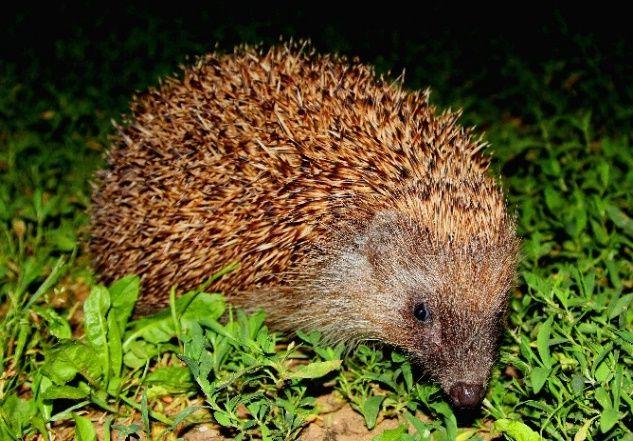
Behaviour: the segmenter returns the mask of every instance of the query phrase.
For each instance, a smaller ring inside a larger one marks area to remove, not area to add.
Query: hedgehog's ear
[[[401,225],[402,221],[402,217],[398,212],[390,210],[385,210],[376,213],[367,228],[364,244],[364,251],[368,258],[371,264],[375,266],[386,261],[391,257],[395,257],[396,249],[396,242],[398,238],[402,233]]]

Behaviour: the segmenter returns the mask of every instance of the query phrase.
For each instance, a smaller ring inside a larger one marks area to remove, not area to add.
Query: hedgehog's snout
[[[485,389],[483,385],[463,382],[457,382],[449,389],[449,396],[455,405],[462,408],[472,408],[477,406],[483,398]]]

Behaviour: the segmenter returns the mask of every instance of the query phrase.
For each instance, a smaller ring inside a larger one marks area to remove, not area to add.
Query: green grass
[[[68,40],[56,47],[56,59],[76,58],[85,63],[65,80],[36,56],[0,66],[0,365],[0,439],[27,439],[74,427],[77,439],[92,440],[97,426],[105,433],[173,438],[186,426],[212,420],[241,438],[294,439],[317,414],[316,397],[334,391],[362,415],[369,429],[383,416],[398,416],[408,424],[376,436],[381,440],[462,440],[496,436],[519,440],[633,440],[633,123],[633,81],[619,72],[607,74],[600,69],[602,54],[592,55],[592,39],[569,39],[582,56],[529,62],[505,52],[498,75],[507,81],[492,93],[486,76],[475,70],[472,82],[458,82],[453,76],[457,55],[404,43],[387,57],[367,57],[382,70],[407,65],[409,87],[434,86],[436,104],[465,107],[464,122],[484,126],[495,153],[494,169],[502,178],[525,241],[517,288],[512,293],[509,327],[502,341],[501,357],[480,415],[455,415],[436,385],[422,381],[403,355],[391,349],[362,346],[352,354],[320,344],[318,334],[301,334],[293,341],[267,330],[262,313],[249,316],[230,308],[219,294],[193,292],[172,301],[170,309],[150,318],[130,320],[139,280],[130,276],[106,288],[95,284],[85,254],[91,174],[101,166],[111,120],[124,110],[133,90],[156,82],[157,77],[174,69],[185,53],[201,53],[207,46],[188,35],[170,45],[173,34],[155,35],[151,26],[99,44],[96,55],[85,40]],[[337,34],[319,46],[354,53],[357,47]],[[264,37],[246,27],[237,38],[250,42]],[[147,53],[147,63],[133,62],[139,52]],[[89,417],[106,415],[98,426]],[[230,315],[227,323],[217,322],[222,313]],[[231,43],[217,33],[226,48]],[[415,64],[422,54],[426,62]]]

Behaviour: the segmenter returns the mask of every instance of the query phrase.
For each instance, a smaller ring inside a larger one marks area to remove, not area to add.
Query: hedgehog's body
[[[107,281],[131,272],[143,276],[141,311],[166,305],[171,286],[191,290],[224,266],[237,261],[240,268],[217,281],[211,288],[224,291],[237,305],[267,309],[272,324],[283,329],[314,327],[337,339],[377,338],[404,347],[418,357],[459,403],[469,404],[469,388],[455,392],[455,382],[485,384],[493,357],[496,337],[516,254],[516,241],[500,190],[486,173],[487,162],[480,152],[481,144],[456,124],[456,114],[436,115],[425,94],[407,92],[399,86],[376,78],[372,70],[355,62],[280,47],[263,54],[246,47],[231,55],[209,55],[184,72],[183,80],[171,80],[135,100],[132,118],[123,128],[110,153],[110,169],[103,173],[94,197],[92,250],[96,268]],[[411,311],[423,303],[427,317],[414,318]]]

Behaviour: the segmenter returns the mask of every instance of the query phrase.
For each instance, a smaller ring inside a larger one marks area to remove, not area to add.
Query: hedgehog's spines
[[[436,240],[450,236],[459,242],[473,236],[496,237],[507,222],[499,189],[485,173],[490,159],[482,153],[486,143],[458,125],[459,113],[446,110],[438,114],[429,103],[430,90],[410,92],[403,88],[403,73],[393,82],[377,76],[373,69],[341,55],[317,55],[309,41],[299,40],[265,51],[262,45],[237,47],[230,56],[216,52],[197,58],[193,65],[159,83],[157,87],[134,97],[131,116],[126,116],[117,131],[115,144],[108,155],[111,169],[100,175],[101,184],[94,194],[92,250],[97,268],[114,277],[132,272],[144,274],[144,299],[163,300],[178,271],[182,288],[193,287],[228,260],[242,260],[241,271],[217,283],[216,289],[262,286],[300,259],[307,245],[328,232],[331,223],[352,217],[368,218],[386,206],[396,204],[418,222],[427,222],[434,216]],[[443,203],[470,199],[489,201],[476,211],[466,203],[446,210]],[[429,194],[444,189],[424,202],[403,190],[417,186]],[[489,227],[482,228],[470,219],[484,220]],[[113,230],[118,235],[117,246],[111,244]]]

